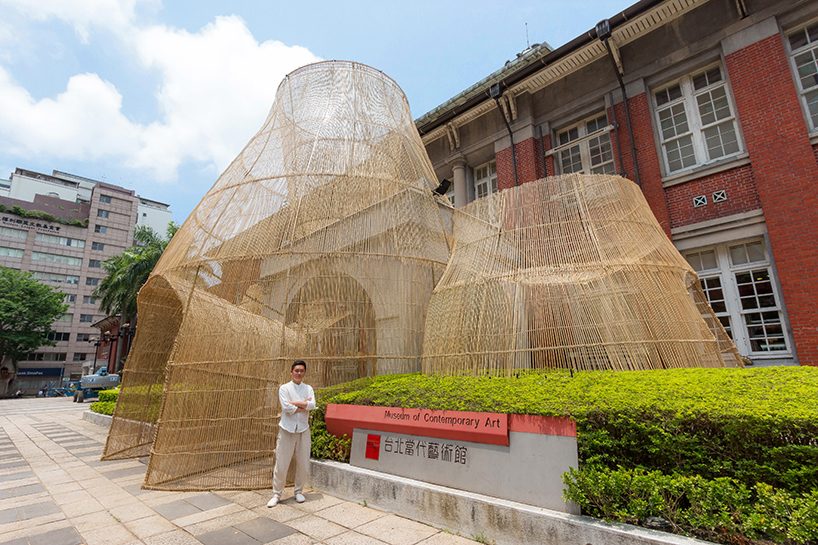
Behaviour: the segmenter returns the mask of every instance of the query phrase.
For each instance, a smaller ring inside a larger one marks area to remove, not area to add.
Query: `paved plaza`
[[[271,510],[265,507],[270,491],[182,492],[145,491],[141,489],[148,458],[106,462],[99,460],[108,430],[82,419],[82,414],[88,407],[63,398],[0,400],[0,545],[198,545],[256,545],[272,543],[279,545],[325,544],[331,545],[381,544],[404,545],[468,545],[476,542],[426,525],[315,491],[307,491],[307,503],[295,504],[291,490],[285,491],[283,503]]]

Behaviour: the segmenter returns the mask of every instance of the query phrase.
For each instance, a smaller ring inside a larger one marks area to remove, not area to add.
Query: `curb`
[[[452,531],[466,537],[498,545],[516,545],[520,543],[534,543],[549,545],[704,545],[710,542],[619,523],[609,523],[590,517],[569,514],[405,478],[335,462],[312,460],[311,466],[313,486],[337,497],[351,501],[365,502],[369,506]]]
[[[89,410],[85,410],[82,415],[82,419],[106,428],[110,428],[112,420],[112,416],[95,413]]]

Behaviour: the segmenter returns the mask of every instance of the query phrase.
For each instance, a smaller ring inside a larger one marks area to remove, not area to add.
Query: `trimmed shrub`
[[[117,402],[120,390],[118,388],[114,388],[116,389],[102,390],[98,393],[99,398],[99,402]]]
[[[93,412],[106,415],[113,415],[116,405],[116,401],[98,401],[90,404],[90,410]]]

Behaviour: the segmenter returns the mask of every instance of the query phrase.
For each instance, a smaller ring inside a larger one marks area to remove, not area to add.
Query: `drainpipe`
[[[497,107],[501,114],[505,123],[510,140],[511,145],[514,180],[514,186],[519,186],[518,179],[516,151],[513,139],[513,133],[507,116],[500,103],[501,93],[501,83],[496,83],[489,88],[489,96],[495,100]]]
[[[614,54],[610,45],[609,40],[612,34],[610,21],[606,19],[600,22],[596,26],[596,32],[597,36],[603,43],[606,48],[617,78],[622,95],[626,114],[626,125],[630,140],[630,149],[634,173],[634,180],[637,185],[641,186],[641,182],[631,118],[631,114],[628,102],[622,71],[617,64]]]

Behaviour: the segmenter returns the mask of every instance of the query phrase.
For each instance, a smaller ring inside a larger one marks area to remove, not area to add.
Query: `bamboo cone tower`
[[[423,371],[427,373],[509,375],[523,369],[629,370],[681,367],[714,367],[742,365],[736,349],[707,303],[696,275],[661,229],[637,185],[616,175],[566,175],[534,181],[475,201],[458,211],[454,219],[455,244],[449,265],[429,304],[424,344]]]

